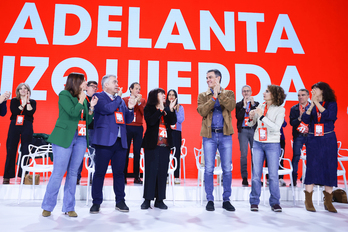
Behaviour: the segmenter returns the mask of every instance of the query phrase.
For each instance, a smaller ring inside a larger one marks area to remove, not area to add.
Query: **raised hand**
[[[122,93],[123,87],[120,88],[118,88],[117,95],[121,97],[122,97],[123,91]]]
[[[98,97],[97,96],[93,96],[90,102],[90,106],[93,108],[97,103],[98,101]]]
[[[177,99],[175,99],[171,101],[169,107],[171,112],[172,111],[173,113],[174,109],[175,105],[176,105]]]
[[[86,97],[86,95],[84,91],[80,91],[79,98],[78,96],[79,100],[79,103],[83,105],[83,103]]]
[[[130,96],[128,103],[128,107],[129,109],[133,109],[136,103],[136,98],[134,96]]]

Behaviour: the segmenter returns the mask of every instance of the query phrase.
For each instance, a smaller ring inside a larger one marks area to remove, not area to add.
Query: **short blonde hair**
[[[17,86],[16,91],[16,97],[19,101],[20,99],[19,89],[23,87],[21,86],[24,86],[28,89],[29,93],[29,98],[31,95],[31,90],[28,84],[25,83],[21,83]]]

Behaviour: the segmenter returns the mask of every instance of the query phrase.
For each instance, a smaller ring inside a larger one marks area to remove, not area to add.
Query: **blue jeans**
[[[248,147],[252,148],[254,139],[253,140],[254,134],[254,129],[252,128],[242,128],[242,130],[239,134],[238,132],[238,140],[239,140],[241,156],[240,157],[240,165],[241,175],[243,179],[246,178],[248,178],[247,161]],[[251,155],[252,157],[252,152]]]
[[[203,137],[203,143],[205,166],[204,178],[205,182],[205,189],[207,196],[207,201],[214,201],[213,192],[214,186],[213,179],[213,175],[215,164],[215,158],[217,149],[219,150],[221,161],[221,165],[223,173],[223,190],[224,188],[223,197],[223,201],[230,201],[231,192],[232,172],[231,168],[232,162],[232,136],[230,135],[227,136],[222,133],[216,133],[212,132],[212,138]]]
[[[294,139],[293,144],[293,155],[292,162],[293,170],[292,174],[293,178],[293,182],[296,183],[298,176],[298,164],[300,159],[302,147],[303,147],[303,144],[306,144],[308,138],[302,135],[299,135],[298,137]]]
[[[56,205],[57,201],[57,197],[61,184],[63,178],[66,171],[67,171],[66,179],[64,188],[64,192],[62,212],[74,211],[75,203],[75,196],[77,176],[77,172],[85,153],[87,145],[86,136],[78,136],[76,130],[73,140],[68,148],[64,148],[55,144],[52,144],[52,148],[54,157],[53,167],[53,171],[46,189],[46,192],[42,203],[41,208],[48,211],[52,211]]]
[[[263,168],[264,159],[267,158],[268,167],[269,173],[269,186],[270,194],[269,204],[272,206],[280,203],[279,199],[280,199],[279,181],[278,177],[279,159],[281,152],[280,147],[280,143],[265,143],[254,141],[253,146],[253,156],[252,158],[253,162],[252,175],[252,184],[250,196],[250,204],[253,205],[253,204],[258,205],[260,201],[261,189],[261,180]]]

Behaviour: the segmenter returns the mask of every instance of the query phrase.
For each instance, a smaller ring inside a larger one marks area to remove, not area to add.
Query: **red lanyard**
[[[300,104],[299,103],[300,107],[300,111],[302,114],[305,110],[305,108],[309,105],[308,101],[305,107],[304,107]]]
[[[24,109],[25,105],[21,111],[20,115],[22,115],[22,114],[24,110]],[[22,100],[20,100],[20,104],[22,107]]]
[[[83,121],[83,110],[82,108],[81,115],[81,121]]]
[[[86,97],[86,99],[88,102],[89,104],[90,102],[90,101],[88,97]]]
[[[249,104],[245,112],[248,117],[251,107],[251,102],[249,102]]]
[[[263,116],[266,116],[268,109],[267,105],[266,103]],[[262,126],[264,126],[264,123],[262,121]]]
[[[318,123],[320,123],[321,118],[321,114],[318,109],[316,105],[317,119],[318,117]],[[325,103],[325,101],[324,101],[322,106],[324,107]]]

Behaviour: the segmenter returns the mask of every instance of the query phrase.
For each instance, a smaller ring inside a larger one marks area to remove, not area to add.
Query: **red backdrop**
[[[58,94],[63,88],[67,74],[72,71],[84,72],[89,80],[100,80],[105,73],[116,73],[124,92],[133,81],[140,81],[143,96],[147,95],[148,91],[158,86],[166,90],[173,88],[178,89],[179,100],[185,108],[185,120],[183,124],[183,133],[188,151],[186,170],[188,177],[196,177],[193,148],[201,146],[201,139],[199,135],[201,119],[196,110],[198,93],[206,90],[205,73],[210,68],[217,67],[223,71],[223,86],[235,92],[237,101],[241,100],[241,87],[246,83],[251,85],[256,99],[262,101],[261,95],[268,83],[281,85],[288,94],[286,104],[286,119],[288,123],[290,107],[296,103],[297,96],[296,90],[303,87],[309,89],[313,83],[320,81],[328,82],[335,90],[338,98],[338,119],[336,123],[336,131],[338,139],[348,149],[348,140],[344,123],[347,119],[347,104],[345,100],[345,70],[348,48],[346,44],[348,20],[345,13],[348,6],[347,0],[327,1],[309,1],[286,0],[279,3],[259,1],[227,1],[217,4],[213,1],[204,0],[198,1],[113,1],[109,0],[97,1],[25,1],[11,1],[3,0],[0,4],[0,44],[1,92],[8,91],[14,93],[18,83],[27,82],[33,90],[32,98],[37,100],[37,110],[34,116],[34,133],[51,133],[58,115]],[[0,120],[0,175],[2,175],[6,156],[6,143],[10,112]],[[233,137],[233,178],[240,178],[239,155],[239,144],[236,133]],[[291,158],[291,125],[285,127],[286,145],[285,156]],[[233,125],[236,132],[236,121],[233,116]]]

